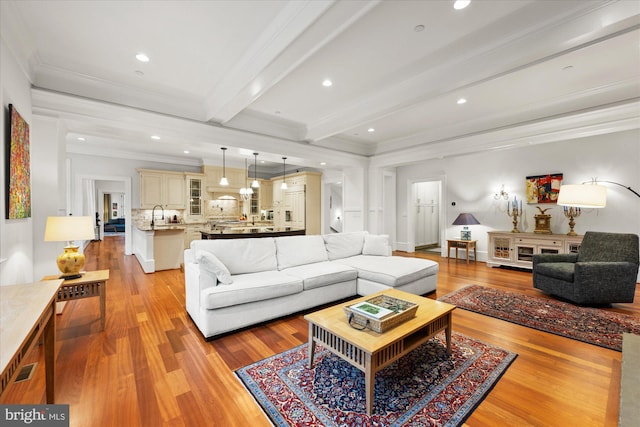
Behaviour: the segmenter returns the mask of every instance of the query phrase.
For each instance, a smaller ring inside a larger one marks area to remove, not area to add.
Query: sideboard
[[[488,249],[487,266],[493,267],[500,266],[508,266],[528,269],[532,269],[533,254],[552,253],[571,253],[578,252],[583,237],[582,235],[570,236],[563,234],[514,233],[507,231],[497,231],[493,232],[488,232]]]

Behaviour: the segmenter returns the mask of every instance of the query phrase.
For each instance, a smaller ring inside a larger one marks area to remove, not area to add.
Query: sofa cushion
[[[227,284],[233,283],[230,273],[226,266],[212,253],[204,250],[198,250],[196,253],[196,261],[200,266],[201,270],[215,277],[220,283]]]
[[[201,294],[201,306],[206,309],[214,309],[226,307],[258,301],[261,301],[297,293],[302,292],[303,288],[302,280],[275,270],[256,273],[243,274],[233,276],[233,284],[226,286],[220,286],[204,289]]]
[[[574,282],[574,277],[575,263],[561,263],[563,262],[555,263],[542,263],[536,265],[536,274],[553,278],[568,282]]]
[[[363,255],[382,256],[391,256],[392,252],[391,247],[389,243],[389,235],[382,235],[364,234],[364,241],[362,253]]]
[[[327,261],[322,262],[298,266],[283,270],[286,274],[297,277],[303,280],[303,286],[305,290],[312,289],[338,283],[357,279],[357,270],[349,266]]]
[[[392,287],[400,286],[431,275],[437,274],[439,266],[436,262],[424,259],[412,258],[396,256],[383,258],[378,256],[360,255],[334,261],[358,269],[358,278],[365,279],[383,284]]]
[[[278,268],[281,270],[292,267],[319,262],[328,261],[328,257],[323,238],[319,235],[305,235],[303,236],[291,236],[275,238]]]
[[[323,237],[329,260],[333,260],[340,259],[362,254],[365,232],[350,232],[348,233],[339,233],[322,235]]]
[[[277,270],[275,242],[273,238],[249,238],[245,239],[194,240],[191,244],[191,248],[196,251],[201,250],[208,251],[214,254],[228,269],[232,276],[240,274],[245,274],[273,270]]]

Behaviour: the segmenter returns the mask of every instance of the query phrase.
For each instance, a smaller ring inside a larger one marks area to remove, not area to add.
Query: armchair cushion
[[[573,282],[574,278],[575,264],[570,262],[547,262],[537,266],[538,273],[546,276],[569,282]]]

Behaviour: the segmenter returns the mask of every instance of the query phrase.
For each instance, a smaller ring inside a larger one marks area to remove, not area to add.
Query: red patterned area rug
[[[515,358],[516,354],[454,332],[452,339],[452,355],[447,354],[442,333],[376,374],[372,416],[366,415],[364,373],[319,345],[316,349],[315,361],[312,369],[308,369],[308,345],[305,344],[237,370],[236,373],[276,426],[456,426],[462,424],[500,378]]]
[[[583,307],[564,302],[520,294],[477,285],[470,285],[442,297],[437,300],[453,304],[460,308],[532,328],[618,351],[622,351],[622,334],[626,332],[640,336],[640,318],[596,308]]]

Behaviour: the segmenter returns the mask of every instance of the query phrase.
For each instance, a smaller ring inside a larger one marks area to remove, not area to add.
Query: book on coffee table
[[[385,308],[371,303],[367,301],[366,301],[350,306],[351,310],[352,310],[358,313],[377,320],[380,320],[394,314],[394,311]]]

